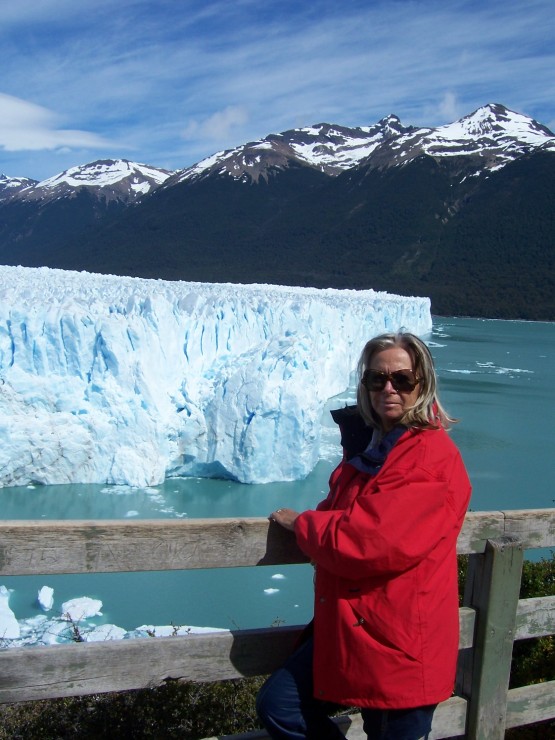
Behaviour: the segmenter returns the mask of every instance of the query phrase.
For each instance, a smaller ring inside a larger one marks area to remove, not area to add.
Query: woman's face
[[[390,431],[401,418],[407,410],[415,404],[419,396],[421,385],[417,384],[413,391],[400,391],[395,389],[390,380],[387,381],[383,390],[375,391],[369,391],[371,406],[381,420],[384,431]],[[414,372],[414,368],[411,356],[406,350],[400,347],[395,347],[376,353],[370,360],[369,369],[378,371],[388,374],[400,370],[410,370]]]

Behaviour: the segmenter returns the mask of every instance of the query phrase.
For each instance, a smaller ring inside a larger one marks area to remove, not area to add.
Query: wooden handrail
[[[555,634],[555,596],[518,600],[519,564],[524,549],[555,547],[555,509],[469,512],[458,540],[458,553],[470,555],[467,595],[460,611],[462,671],[461,694],[440,705],[434,718],[433,739],[465,734],[469,740],[502,738],[505,728],[555,717],[555,681],[507,691],[507,670],[512,640]],[[296,546],[293,535],[261,518],[227,519],[128,521],[5,521],[0,523],[0,575],[117,572],[271,565],[307,562]],[[300,635],[301,627],[272,628],[156,638],[0,650],[0,703],[122,690],[159,685],[169,680],[213,681],[268,673],[281,663]],[[355,716],[337,720],[350,740],[364,739],[360,719]],[[265,737],[259,731],[238,737]],[[499,640],[490,634],[501,624]]]
[[[174,570],[288,564],[306,562],[306,558],[296,546],[293,534],[263,518],[238,519],[147,520],[135,521],[110,520],[94,521],[0,521],[0,575],[17,575]],[[524,549],[549,547],[555,544],[555,509],[478,512],[468,512],[458,540],[458,554],[484,553],[487,541],[511,534],[519,537]]]

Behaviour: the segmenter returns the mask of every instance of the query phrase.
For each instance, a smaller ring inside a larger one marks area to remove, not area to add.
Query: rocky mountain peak
[[[501,167],[536,148],[555,148],[555,137],[551,131],[528,116],[514,112],[499,104],[488,104],[454,122],[433,128],[412,128],[401,131],[397,137],[393,135],[384,141],[372,154],[365,164],[371,169],[401,165],[425,155],[440,159],[446,157],[466,157],[465,173],[479,175]]]
[[[21,177],[11,177],[2,173],[0,176],[0,196],[3,202],[9,200],[17,196],[22,190],[33,186],[37,184],[37,181],[29,178]]]
[[[526,115],[517,113],[498,103],[489,103],[454,122],[436,127],[404,126],[397,115],[391,113],[372,125],[351,127],[325,122],[275,133],[232,149],[218,152],[187,168],[174,172],[123,159],[101,160],[71,168],[41,182],[4,176],[0,180],[0,197],[1,201],[22,200],[47,202],[61,198],[73,198],[85,188],[97,198],[126,204],[136,202],[158,188],[167,189],[183,181],[223,177],[249,183],[267,180],[292,166],[310,168],[329,176],[334,176],[361,166],[368,170],[401,166],[423,155],[435,158],[461,157],[460,177],[485,174],[501,167],[523,155],[538,148],[555,152],[555,135],[546,127]]]
[[[413,127],[405,128],[397,116],[390,115],[373,125],[362,127],[349,127],[325,122],[272,134],[260,140],[247,143],[235,149],[219,152],[184,170],[166,183],[166,187],[185,180],[201,178],[213,175],[227,175],[239,180],[256,181],[261,177],[267,179],[271,171],[288,167],[295,163],[315,168],[331,176],[353,167],[366,158],[382,143],[393,137],[413,131]]]
[[[104,197],[107,201],[116,200],[126,203],[132,202],[147,194],[167,180],[172,173],[170,171],[122,159],[116,160],[99,160],[86,164],[73,167],[54,176],[38,182],[29,180],[27,185],[19,190],[18,197],[27,200],[48,201],[62,197],[74,197],[80,188],[88,188],[99,197]]]

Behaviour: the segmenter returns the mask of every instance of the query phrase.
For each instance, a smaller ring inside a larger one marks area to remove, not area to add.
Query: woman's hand
[[[299,513],[289,508],[280,508],[272,513],[268,518],[271,521],[273,521],[288,530],[294,531],[294,525]]]

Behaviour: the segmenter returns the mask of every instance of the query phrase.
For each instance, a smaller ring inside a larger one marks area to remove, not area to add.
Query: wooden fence
[[[508,690],[513,640],[555,634],[555,596],[518,600],[524,549],[555,547],[555,509],[469,513],[458,541],[458,553],[470,555],[464,605],[460,610],[461,631],[458,688],[455,695],[437,708],[431,738],[463,737],[470,739],[501,740],[506,729],[555,717],[555,681]],[[262,518],[133,521],[0,521],[0,575],[18,575],[167,570],[274,565],[306,562],[290,533]],[[173,637],[70,644],[0,650],[0,703],[117,691],[156,686],[172,679],[202,682],[267,674],[282,663],[299,635],[302,627],[276,627]],[[358,714],[337,720],[349,740],[365,739]],[[248,733],[234,738],[266,738],[263,731]]]

